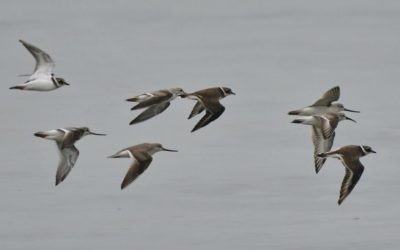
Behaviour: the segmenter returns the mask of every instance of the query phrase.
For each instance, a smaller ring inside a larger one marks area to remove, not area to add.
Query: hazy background
[[[400,92],[400,3],[395,1],[154,1],[8,1],[0,0],[1,105],[0,228],[0,249],[316,249],[400,249],[400,167],[398,162],[400,146],[399,96]],[[338,128],[334,148],[349,144],[371,145],[378,153],[361,159],[366,169],[356,188],[339,208],[336,203],[345,169],[338,160],[329,160],[318,176],[314,173],[310,127],[291,124],[287,111],[312,104],[323,92],[337,84],[341,87],[341,102],[351,109],[361,110],[361,114],[348,114],[359,123],[343,122]],[[179,86],[190,92],[212,86],[229,86],[238,94],[222,100],[227,111],[216,121],[194,133],[189,133],[200,117],[186,119],[194,105],[194,101],[177,99],[166,112],[147,122],[132,126],[127,125],[139,112],[129,111],[132,106],[123,99],[149,91]],[[89,126],[94,132],[107,133],[107,137],[87,136],[76,144],[81,154],[72,172],[60,186],[54,186],[58,156],[55,143],[32,136],[34,132],[69,126]],[[17,40],[24,39],[47,51],[57,63],[55,74],[64,78],[72,85],[49,93],[10,91],[9,87],[27,79],[17,75],[32,72],[35,60]],[[125,147],[144,142],[158,142],[180,153],[157,153],[150,167],[134,184],[121,192],[120,184],[130,164],[131,159],[109,159],[105,157]]]

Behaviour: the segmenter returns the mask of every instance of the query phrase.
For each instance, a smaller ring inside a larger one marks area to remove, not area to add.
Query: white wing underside
[[[52,72],[55,66],[55,64],[53,60],[50,56],[50,55],[45,52],[37,47],[31,44],[21,40],[20,41],[32,55],[34,58],[36,62],[36,64],[33,72],[29,79],[29,81],[36,79],[41,78],[51,77]]]
[[[60,155],[60,159],[56,174],[56,185],[57,185],[64,180],[72,169],[76,162],[79,155],[79,152],[77,148],[73,145],[69,147],[62,149],[61,148],[61,143],[56,142],[59,150]]]
[[[335,136],[335,131],[329,139],[324,139],[322,132],[320,129],[313,126],[312,129],[312,139],[314,147],[314,160],[316,173],[318,173],[327,159],[323,158],[317,157],[318,154],[328,152],[330,151],[333,145],[334,140]]]

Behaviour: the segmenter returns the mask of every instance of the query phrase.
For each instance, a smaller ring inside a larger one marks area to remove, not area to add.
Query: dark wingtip
[[[296,119],[291,122],[292,123],[302,123],[302,120],[298,119]]]
[[[288,112],[288,115],[297,115],[300,113],[297,111],[292,111]]]

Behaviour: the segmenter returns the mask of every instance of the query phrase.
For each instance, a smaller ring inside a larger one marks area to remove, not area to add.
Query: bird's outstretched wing
[[[190,119],[198,114],[199,114],[204,111],[205,108],[204,107],[201,103],[200,101],[197,101],[190,114],[188,118],[189,119]]]
[[[144,108],[151,106],[155,104],[159,104],[166,101],[170,100],[172,98],[173,94],[167,91],[154,91],[156,92],[148,93],[152,95],[145,94],[132,98],[126,100],[128,101],[132,101],[139,102],[138,104],[131,108],[131,110],[134,110]]]
[[[21,40],[19,40],[22,44],[32,55],[35,59],[36,63],[33,74],[30,76],[29,80],[32,80],[38,78],[42,76],[51,76],[53,70],[55,66],[55,64],[53,60],[50,56],[50,55],[45,52],[37,47],[25,41]]]
[[[224,112],[225,108],[225,107],[221,105],[218,101],[212,101],[208,100],[210,101],[203,101],[202,103],[206,110],[206,113],[195,126],[192,130],[191,132],[193,132],[207,125],[218,118]]]
[[[340,95],[340,87],[338,86],[332,88],[326,92],[313,104],[310,106],[330,106],[332,102],[336,101],[339,99]]]
[[[342,162],[345,167],[345,175],[341,186],[339,198],[338,202],[339,206],[344,200],[351,192],[352,191],[359,180],[364,170],[364,167],[359,160],[359,159],[354,160],[349,157],[343,157],[343,158]]]
[[[314,126],[312,126],[312,140],[314,147],[314,161],[315,169],[316,173],[318,173],[322,167],[326,160],[326,158],[318,157],[318,154],[329,152],[331,149],[334,141],[335,135],[335,131],[328,139],[324,139],[323,134],[322,136],[322,131]]]
[[[132,125],[146,120],[147,120],[161,113],[167,109],[170,105],[170,102],[166,102],[159,104],[155,104],[151,106],[144,111],[140,114],[128,124]]]
[[[61,143],[57,143],[58,148],[60,153],[60,161],[57,169],[56,176],[56,180],[55,184],[56,186],[64,180],[72,169],[76,162],[79,155],[79,152],[77,148],[73,145],[69,147],[61,149]]]
[[[121,184],[121,189],[123,189],[133,182],[133,181],[147,169],[150,164],[152,160],[152,158],[148,153],[144,152],[132,152],[132,156],[133,155],[135,159],[133,163],[131,165],[123,180]]]

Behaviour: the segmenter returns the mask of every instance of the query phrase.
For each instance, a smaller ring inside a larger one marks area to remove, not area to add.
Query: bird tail
[[[299,115],[300,113],[300,111],[299,110],[296,110],[288,112],[288,115]]]
[[[9,89],[16,89],[23,90],[24,88],[24,86],[17,85],[17,86],[10,87]]]
[[[37,132],[35,133],[34,134],[34,135],[41,138],[45,138],[46,136],[45,132]]]
[[[291,122],[293,123],[299,123],[300,124],[304,122],[304,119],[296,119]]]

